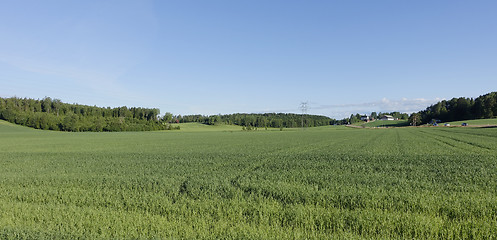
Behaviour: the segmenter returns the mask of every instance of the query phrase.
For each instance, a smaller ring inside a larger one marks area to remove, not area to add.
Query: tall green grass
[[[361,126],[373,128],[376,127],[398,127],[409,126],[409,124],[407,120],[377,120],[370,122],[361,124]]]
[[[327,127],[290,131],[192,131],[93,133],[73,133],[33,130],[0,122],[0,239],[64,239],[87,238],[110,239],[214,239],[316,239],[335,238],[358,239],[493,239],[497,234],[497,129],[438,128],[350,129],[342,127]]]

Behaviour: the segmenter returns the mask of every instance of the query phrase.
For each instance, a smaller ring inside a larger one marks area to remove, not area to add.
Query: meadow
[[[470,126],[484,126],[488,125],[493,126],[497,126],[497,118],[494,118],[490,119],[484,119],[468,120],[449,122],[447,122],[453,126],[459,126],[463,123],[465,123],[469,125]]]
[[[497,239],[497,128],[407,128],[359,129],[334,126],[300,129],[241,131],[241,127],[182,125],[181,130],[148,132],[76,133],[35,130],[0,121],[0,239],[275,239]]]
[[[366,122],[368,123],[360,122],[362,123],[356,123],[360,126],[373,128],[376,127],[400,127],[409,126],[409,124],[407,120],[375,120],[377,121]]]

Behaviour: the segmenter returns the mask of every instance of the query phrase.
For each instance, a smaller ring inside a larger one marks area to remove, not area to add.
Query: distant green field
[[[242,127],[241,126],[229,125],[221,124],[223,125],[209,125],[198,123],[181,123],[179,124],[173,124],[173,126],[177,126],[176,125],[180,126],[180,131],[189,132],[214,131],[241,131]]]
[[[222,124],[216,125],[210,125],[198,123],[180,123],[178,124],[173,124],[173,126],[180,126],[180,132],[228,132],[241,131],[245,131],[242,126]],[[260,127],[258,128],[254,128],[249,131],[294,131],[303,130],[300,128],[285,128],[281,129],[279,128],[269,128]],[[322,127],[315,127],[311,128],[305,128],[305,130],[314,130],[324,128]],[[324,126],[325,128],[330,126]]]
[[[497,118],[493,118],[495,119],[485,119],[469,120],[461,121],[447,122],[450,124],[454,126],[459,126],[463,123],[467,123],[469,126],[474,125],[497,125]],[[440,124],[443,125],[444,123]]]
[[[399,127],[408,126],[409,124],[407,120],[378,120],[370,122],[361,124],[361,126],[368,127]]]
[[[0,239],[305,239],[495,239],[497,232],[497,128],[408,128],[362,129],[330,126],[326,127],[280,131],[246,131],[230,126],[181,125],[182,130],[154,132],[73,133],[36,130],[0,122]]]

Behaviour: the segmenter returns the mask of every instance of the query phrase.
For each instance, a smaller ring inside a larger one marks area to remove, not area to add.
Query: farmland
[[[497,232],[497,128],[416,128],[352,129],[334,126],[278,131],[245,131],[227,126],[215,126],[183,125],[182,130],[149,132],[75,133],[34,130],[1,121],[0,127],[0,239],[33,238],[72,239],[76,238],[121,239],[157,238],[196,239],[226,238],[233,239],[318,239],[337,238],[360,239],[427,239],[496,239]]]
[[[378,120],[374,121],[366,123],[361,123],[360,126],[369,127],[398,127],[409,126],[409,124],[407,120]]]
[[[497,126],[497,118],[492,118],[494,119],[483,119],[469,120],[461,121],[447,122],[450,124],[454,126],[461,125],[462,123],[466,123],[470,126],[487,126],[485,125]]]

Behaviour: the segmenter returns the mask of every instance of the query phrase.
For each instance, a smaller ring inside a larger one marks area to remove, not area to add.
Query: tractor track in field
[[[420,131],[418,132],[428,137],[436,140],[440,143],[444,145],[446,145],[452,148],[454,148],[460,150],[460,147],[450,142],[445,140],[445,138],[443,138],[437,135],[432,134],[431,132]]]
[[[489,147],[485,146],[484,146],[474,142],[468,141],[453,137],[444,135],[443,134],[435,133],[435,135],[442,137],[443,137],[454,140],[454,141],[463,143],[467,144],[471,146],[477,147],[482,149],[491,150],[495,150]]]
[[[328,140],[323,140],[311,145],[312,147],[308,145],[297,147],[294,146],[286,148],[273,151],[265,155],[263,158],[259,159],[257,164],[253,166],[247,167],[243,172],[232,178],[229,181],[232,187],[238,189],[247,194],[253,193],[253,189],[249,188],[244,188],[240,183],[240,179],[248,176],[252,173],[257,171],[263,168],[268,165],[272,161],[274,161],[274,156],[280,153],[284,152],[288,152],[289,148],[293,152],[298,151],[296,152],[303,153],[308,152],[314,150],[320,149],[327,146],[327,144],[322,144],[328,142]]]
[[[304,154],[312,151],[330,147],[333,146],[329,144],[331,140],[325,139],[327,140],[318,141],[311,144],[307,144],[303,146],[293,146],[280,149],[270,152],[266,153],[263,158],[258,159],[256,164],[246,168],[243,172],[232,178],[229,181],[232,187],[241,191],[245,194],[250,194],[254,192],[253,187],[246,186],[242,186],[240,182],[241,179],[249,176],[253,173],[268,166],[272,162],[277,161],[278,157],[281,153],[287,154],[292,153]],[[374,139],[376,135],[370,135],[363,143],[359,144],[358,148],[362,149],[368,146]],[[265,191],[262,188],[261,194],[266,197],[276,197]],[[355,139],[352,137],[349,139],[343,139],[343,141],[352,141]],[[351,149],[352,153],[356,151],[356,149]],[[384,133],[380,134],[383,136]],[[275,200],[280,201],[276,198]]]
[[[495,138],[497,138],[497,135],[492,135],[477,133],[470,132],[466,132],[459,130],[455,131],[451,131],[447,129],[438,129],[436,130],[441,131],[449,133],[454,133],[467,135],[474,136],[482,137],[482,136],[494,139]]]
[[[482,146],[478,144],[471,142],[467,141],[463,141],[463,140],[447,136],[425,131],[420,131],[420,133],[422,133],[434,139],[438,140],[438,141],[456,149],[461,150],[460,146],[458,146],[455,144],[449,141],[446,140],[449,139],[456,142],[457,143],[459,143],[472,147],[468,149],[475,152],[478,152],[473,148],[475,147],[486,150],[492,150],[490,151],[494,150],[490,148],[485,146]]]

